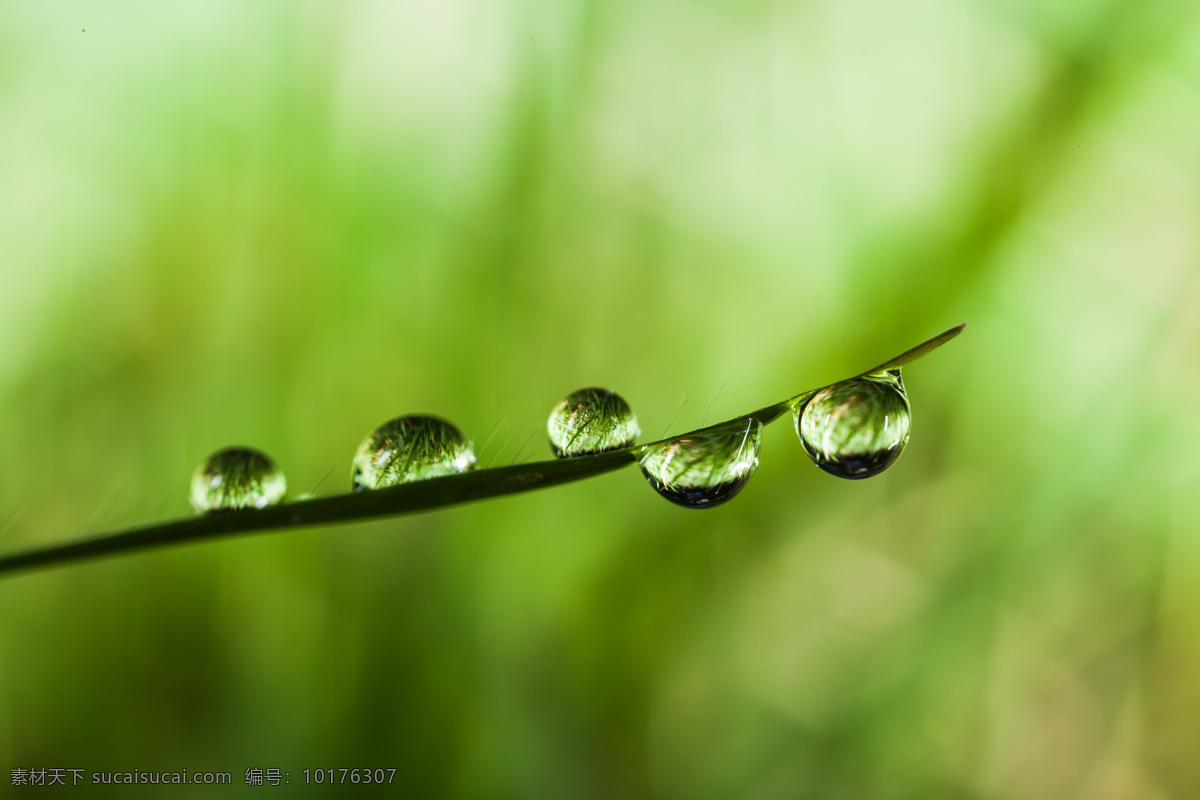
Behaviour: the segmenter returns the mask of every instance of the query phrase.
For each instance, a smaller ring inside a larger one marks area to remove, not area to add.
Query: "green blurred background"
[[[733,503],[698,513],[663,502],[634,469],[551,490],[405,518],[169,549],[0,580],[0,785],[14,768],[230,770],[231,789],[146,789],[145,796],[221,796],[286,791],[241,787],[247,767],[284,769],[299,796],[305,767],[396,767],[396,784],[361,795],[481,798],[1011,798],[1149,800],[1200,797],[1200,321],[1200,8],[1192,0],[691,2],[665,1],[6,2],[0,8],[0,536],[4,552],[187,514],[188,476],[207,453],[235,442],[269,451],[286,471],[291,495],[345,491],[354,449],[372,426],[400,413],[437,412],[475,438],[481,465],[548,457],[544,419],[557,400],[583,385],[609,386],[630,400],[650,438],[727,418],[868,367],[964,320],[965,335],[905,372],[914,409],[913,438],[898,465],[872,482],[839,482],[809,464],[786,420],[766,428],[758,475]]]

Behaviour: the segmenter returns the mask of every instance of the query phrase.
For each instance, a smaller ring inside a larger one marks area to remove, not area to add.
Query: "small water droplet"
[[[817,466],[830,474],[847,479],[862,479],[877,475],[897,460],[909,439],[910,407],[898,369],[886,373],[847,380],[820,390],[795,411],[795,426],[802,445]]]
[[[212,453],[192,474],[190,503],[199,514],[248,508],[262,509],[280,503],[286,494],[286,482],[284,474],[270,458],[258,450],[242,447],[231,447]]]
[[[374,489],[467,471],[475,467],[475,459],[472,444],[457,427],[443,419],[429,415],[409,415],[393,419],[379,426],[360,445],[353,462],[353,487],[355,491]]]
[[[548,430],[551,448],[556,457],[563,458],[587,455],[621,449],[633,444],[640,432],[636,416],[623,398],[610,390],[599,388],[585,388],[573,393],[560,402],[552,411],[548,421]]]
[[[688,508],[710,508],[728,501],[745,487],[757,466],[761,440],[761,423],[755,419],[737,419],[655,445],[650,446],[640,460],[640,467],[652,487],[670,501]]]

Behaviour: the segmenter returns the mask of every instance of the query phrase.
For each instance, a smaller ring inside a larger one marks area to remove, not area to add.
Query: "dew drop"
[[[633,444],[640,432],[636,416],[623,398],[610,390],[599,388],[585,388],[570,394],[553,409],[548,420],[548,430],[551,449],[557,458],[566,458],[587,455],[621,449]]]
[[[870,478],[888,468],[900,456],[909,438],[911,410],[898,369],[886,373],[843,381],[818,391],[808,402],[795,410],[795,426],[802,445],[817,466],[830,474],[847,479]]]
[[[361,444],[353,460],[353,491],[381,488],[466,471],[474,468],[475,460],[472,444],[457,427],[438,417],[427,415],[409,415],[393,419],[379,426]]]
[[[199,465],[192,476],[190,499],[192,507],[200,514],[251,508],[261,509],[280,503],[286,494],[286,482],[284,474],[268,456],[258,450],[242,447],[232,447],[215,452]]]
[[[761,423],[755,419],[737,419],[648,447],[640,462],[640,467],[652,487],[670,501],[688,508],[710,508],[728,501],[745,487],[757,466],[761,440]]]

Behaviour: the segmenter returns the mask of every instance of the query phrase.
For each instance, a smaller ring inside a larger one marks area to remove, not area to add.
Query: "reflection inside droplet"
[[[830,474],[847,479],[860,479],[874,476],[886,469],[900,456],[909,438],[910,406],[898,369],[886,373],[847,380],[820,390],[795,410],[795,426],[802,445],[817,466]]]
[[[431,415],[409,415],[390,420],[377,428],[362,442],[354,458],[352,479],[354,491],[373,489],[467,471],[475,466],[475,458],[471,443],[458,428],[445,420]]]
[[[244,447],[231,447],[213,453],[196,468],[191,481],[190,503],[198,513],[208,513],[246,508],[263,508],[280,503],[286,494],[286,481],[282,472],[269,457],[260,451]]]
[[[623,398],[610,390],[592,387],[579,390],[566,397],[551,412],[547,425],[551,449],[556,457],[563,458],[587,455],[621,449],[633,444],[640,432],[636,416]]]
[[[650,485],[664,497],[675,503],[688,508],[710,508],[728,501],[745,487],[757,466],[761,440],[761,425],[756,419],[742,418],[647,447],[640,460],[640,466]]]

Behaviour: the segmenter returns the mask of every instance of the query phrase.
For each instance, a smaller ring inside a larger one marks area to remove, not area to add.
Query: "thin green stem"
[[[962,333],[966,326],[965,323],[948,330],[937,336],[932,338],[877,366],[862,373],[858,377],[874,374],[893,369],[897,369],[928,354],[948,342]]]
[[[20,571],[58,566],[76,561],[189,542],[278,530],[337,524],[441,508],[467,502],[534,490],[588,478],[636,463],[647,448],[685,436],[692,436],[736,421],[753,418],[766,425],[786,413],[817,390],[811,390],[734,419],[644,445],[601,454],[472,471],[375,490],[293,502],[265,509],[250,509],[206,515],[120,531],[0,557],[0,577]],[[911,349],[862,375],[899,367],[925,355],[961,333],[963,324]]]

